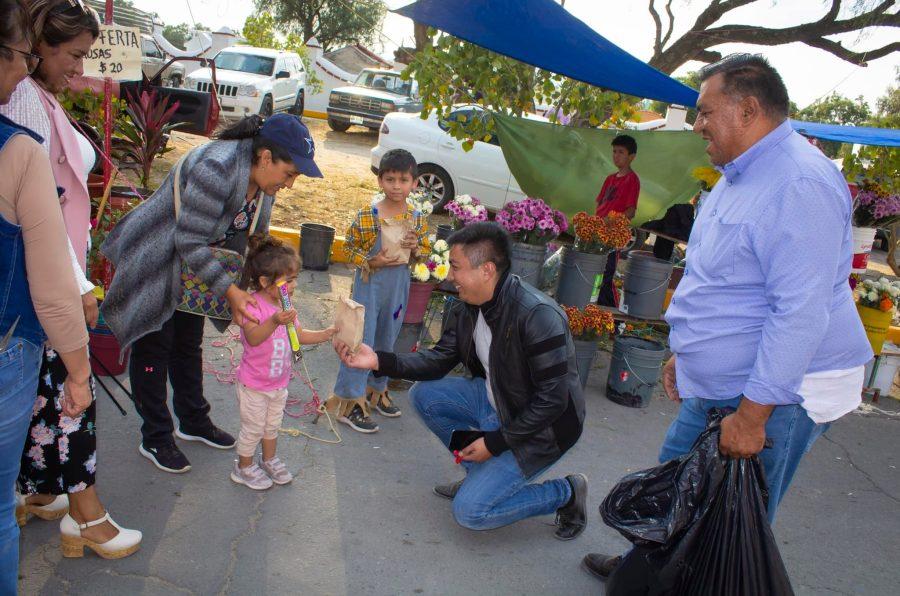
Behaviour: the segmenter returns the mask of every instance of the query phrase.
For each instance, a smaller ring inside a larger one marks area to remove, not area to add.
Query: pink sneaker
[[[284,463],[276,456],[264,462],[260,456],[260,466],[262,469],[275,484],[282,485],[292,482],[293,476],[287,469]]]
[[[256,463],[244,468],[239,467],[238,461],[235,461],[233,470],[230,476],[233,481],[239,484],[242,484],[254,490],[265,490],[271,488],[273,484],[272,480],[266,474]]]

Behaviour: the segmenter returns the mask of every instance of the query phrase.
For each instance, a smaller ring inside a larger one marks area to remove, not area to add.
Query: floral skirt
[[[71,418],[62,414],[61,403],[67,371],[61,358],[51,349],[45,348],[41,366],[38,393],[28,434],[24,448],[18,480],[19,491],[23,494],[62,494],[79,492],[94,484],[96,467],[96,399],[78,418]]]

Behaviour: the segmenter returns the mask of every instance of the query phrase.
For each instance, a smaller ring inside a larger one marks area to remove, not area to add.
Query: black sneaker
[[[560,540],[567,541],[575,538],[583,532],[587,524],[586,505],[588,485],[587,477],[583,474],[576,474],[565,477],[572,487],[573,497],[570,503],[557,510],[555,537]]]
[[[401,417],[401,410],[394,405],[390,397],[386,396],[379,399],[374,405],[377,412],[383,416],[388,417]]]
[[[174,443],[157,447],[145,447],[142,442],[139,447],[139,452],[161,470],[172,473],[185,473],[191,469],[190,462]]]
[[[597,553],[589,553],[582,559],[582,565],[587,572],[601,580],[605,581],[616,567],[622,562],[622,556],[610,556]]]
[[[354,406],[349,415],[338,417],[338,421],[347,425],[358,432],[370,434],[379,431],[378,425],[372,421],[370,417],[366,416],[361,407],[358,404]]]
[[[434,494],[450,500],[454,499],[465,479],[449,484],[443,485],[437,485],[433,487]]]
[[[182,440],[201,442],[213,448],[225,450],[232,449],[236,442],[234,437],[228,433],[214,426],[210,426],[209,428],[201,431],[193,432],[190,434],[183,432],[180,427],[175,431],[175,435]]]

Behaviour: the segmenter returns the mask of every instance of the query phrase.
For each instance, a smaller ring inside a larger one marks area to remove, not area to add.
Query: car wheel
[[[327,121],[329,126],[333,130],[337,132],[345,132],[352,126],[348,123],[337,121],[329,117]]]
[[[296,97],[295,102],[290,111],[293,115],[302,116],[304,111],[305,104],[305,100],[304,91],[301,90]]]
[[[418,188],[429,194],[435,211],[442,210],[450,200],[454,199],[454,186],[449,175],[444,169],[432,164],[425,164],[418,167]]]
[[[264,97],[262,105],[259,113],[263,118],[267,118],[272,115],[273,111],[273,102],[272,97],[268,95]]]
[[[168,86],[174,88],[181,88],[182,84],[182,79],[181,75],[177,74],[173,74],[169,79]]]

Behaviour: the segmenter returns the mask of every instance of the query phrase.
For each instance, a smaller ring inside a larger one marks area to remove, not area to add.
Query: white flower
[[[466,206],[472,204],[472,200],[471,196],[466,194],[467,195],[461,195],[457,196],[455,200],[459,205]]]
[[[427,267],[424,263],[418,263],[413,269],[412,274],[415,279],[421,282],[427,282],[431,274]]]
[[[878,301],[878,293],[872,291],[868,293],[867,298],[869,301],[874,302]]]
[[[867,288],[873,288],[875,283],[873,280],[869,279],[865,279],[864,281],[863,279],[863,285]]]
[[[894,298],[900,296],[900,288],[895,287],[897,286],[892,286],[888,291],[891,297]]]
[[[439,253],[443,253],[449,251],[449,245],[445,240],[441,239],[435,242],[433,248],[434,252]]]

